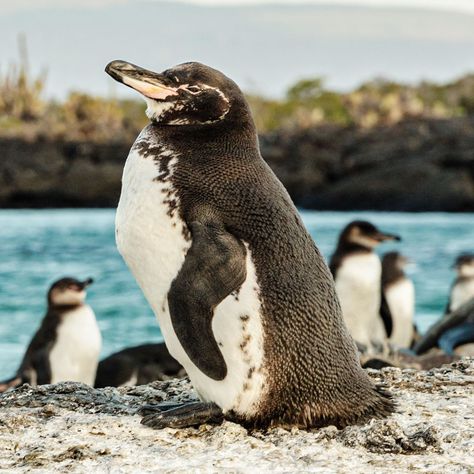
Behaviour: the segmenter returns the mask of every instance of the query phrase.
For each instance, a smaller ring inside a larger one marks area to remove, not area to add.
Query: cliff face
[[[324,126],[303,130],[274,132],[260,137],[262,154],[289,191],[298,206],[326,210],[361,210],[366,209],[400,211],[474,211],[474,117],[446,120],[418,120],[406,121],[390,127],[382,127],[366,130],[353,127]],[[19,139],[0,139],[0,207],[101,207],[116,206],[118,199],[123,165],[130,147],[129,143],[99,143],[44,141],[30,142]]]

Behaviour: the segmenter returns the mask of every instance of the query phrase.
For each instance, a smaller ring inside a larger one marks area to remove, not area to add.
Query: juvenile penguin
[[[158,380],[183,377],[185,374],[183,367],[170,355],[164,343],[158,343],[156,344],[145,344],[138,346],[127,348],[111,355],[99,362],[94,386],[98,388],[113,386],[111,387],[142,385]]]
[[[374,250],[381,242],[401,239],[396,235],[382,232],[369,222],[356,220],[350,223],[344,228],[340,235],[337,247],[330,261],[330,268],[334,278],[336,290],[341,306],[344,319],[350,333],[361,348],[369,352],[381,349],[386,342],[387,334],[383,321],[380,315],[381,297],[381,275],[382,269],[380,259]]]
[[[458,256],[455,261],[453,266],[456,271],[457,276],[451,287],[450,295],[446,311],[446,313],[451,313],[457,309],[472,298],[474,298],[474,254],[469,253],[465,253]]]
[[[288,194],[260,155],[256,130],[247,102],[236,84],[220,72],[199,63],[183,63],[159,74],[122,61],[113,61],[105,69],[111,76],[141,93],[148,104],[147,114],[151,122],[139,135],[128,156],[123,173],[121,194],[116,217],[116,239],[119,250],[134,275],[156,315],[167,346],[172,356],[183,365],[201,401],[146,415],[142,423],[155,428],[189,426],[226,417],[254,427],[278,423],[309,427],[330,424],[341,426],[387,415],[393,410],[393,402],[382,388],[374,386],[360,366],[354,343],[344,325],[331,276],[323,258],[306,230]]]
[[[413,282],[405,275],[404,269],[409,260],[398,252],[387,252],[382,259],[382,295],[381,314],[390,343],[399,348],[407,348],[411,347],[415,335],[414,324],[415,300],[415,290]]]
[[[15,377],[0,384],[0,391],[26,383],[33,385],[38,385],[68,381],[82,382],[92,386],[95,378],[99,355],[101,348],[101,336],[93,310],[89,305],[85,304],[86,288],[94,281],[90,278],[83,281],[67,277],[54,282],[48,292],[47,298],[48,308],[40,326],[30,343]]]

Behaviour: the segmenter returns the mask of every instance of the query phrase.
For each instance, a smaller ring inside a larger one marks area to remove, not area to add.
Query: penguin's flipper
[[[49,358],[49,350],[46,346],[37,351],[34,358],[33,363],[33,368],[36,372],[37,385],[50,384],[52,380],[52,376],[50,363]]]
[[[195,221],[189,225],[192,236],[192,244],[186,255],[183,265],[171,286],[168,296],[169,307],[173,328],[184,350],[199,370],[214,380],[223,380],[227,374],[227,367],[212,330],[212,320],[215,307],[231,293],[239,288],[246,279],[246,249],[243,243],[223,228],[214,224],[208,226]]]
[[[380,313],[384,326],[387,337],[390,337],[393,331],[393,321],[391,312],[387,301],[385,296],[385,292],[382,290],[381,300]]]
[[[154,429],[173,428],[182,428],[196,426],[204,423],[221,424],[224,418],[222,410],[215,403],[197,402],[193,402],[156,414],[149,414],[142,419],[141,423]]]

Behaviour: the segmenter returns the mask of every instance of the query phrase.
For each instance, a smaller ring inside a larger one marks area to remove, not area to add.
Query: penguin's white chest
[[[380,314],[381,292],[381,263],[379,257],[373,253],[353,255],[344,258],[342,263],[337,272],[335,282],[336,290],[341,306],[345,322],[353,338],[358,342],[368,346],[373,342],[383,343],[385,336],[385,331]]]
[[[227,366],[227,375],[225,379],[217,381],[203,374],[187,355],[174,331],[169,312],[168,292],[182,265],[192,242],[186,225],[180,218],[178,212],[179,200],[170,178],[177,160],[171,151],[162,151],[161,156],[147,157],[141,155],[137,149],[132,148],[125,165],[122,181],[122,191],[116,217],[116,240],[120,252],[135,277],[157,318],[168,349],[173,357],[183,365],[200,397],[204,400],[216,402],[224,411],[233,410],[243,415],[253,413],[263,395],[264,378],[263,363],[263,333],[260,311],[261,304],[255,270],[249,250],[247,254],[247,278],[237,294],[231,294],[214,309],[212,329]],[[158,159],[167,159],[167,169],[161,172],[157,164]]]
[[[50,353],[51,383],[56,383],[66,381],[82,382],[93,386],[94,384],[101,346],[101,334],[93,311],[89,305],[83,305],[63,315],[62,320],[57,329],[56,341]]]
[[[472,298],[474,298],[474,278],[468,278],[470,279],[463,280],[457,283],[453,288],[451,293],[450,304],[450,312],[454,311]]]
[[[404,279],[395,283],[387,288],[385,292],[385,297],[391,313],[393,325],[392,333],[390,337],[390,342],[398,347],[406,348],[410,347],[413,337],[413,321],[415,306],[415,289],[412,281],[405,277]]]

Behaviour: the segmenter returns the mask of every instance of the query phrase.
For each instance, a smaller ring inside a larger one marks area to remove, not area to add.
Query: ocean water
[[[88,301],[95,311],[103,337],[102,357],[125,347],[162,339],[160,331],[152,312],[116,249],[114,239],[114,210],[106,209],[84,210],[0,210],[0,380],[14,373],[29,342],[45,312],[45,294],[53,280],[68,275],[84,278],[91,276],[96,280],[89,290]],[[397,248],[414,262],[409,271],[416,285],[416,322],[422,332],[441,315],[446,304],[450,285],[454,276],[451,266],[459,252],[474,251],[474,214],[446,214],[438,213],[424,214],[353,212],[319,212],[301,211],[303,220],[325,257],[329,258],[334,248],[338,234],[344,225],[354,219],[368,219],[385,231],[400,233],[404,241],[398,244],[385,244],[380,247],[379,254]]]

